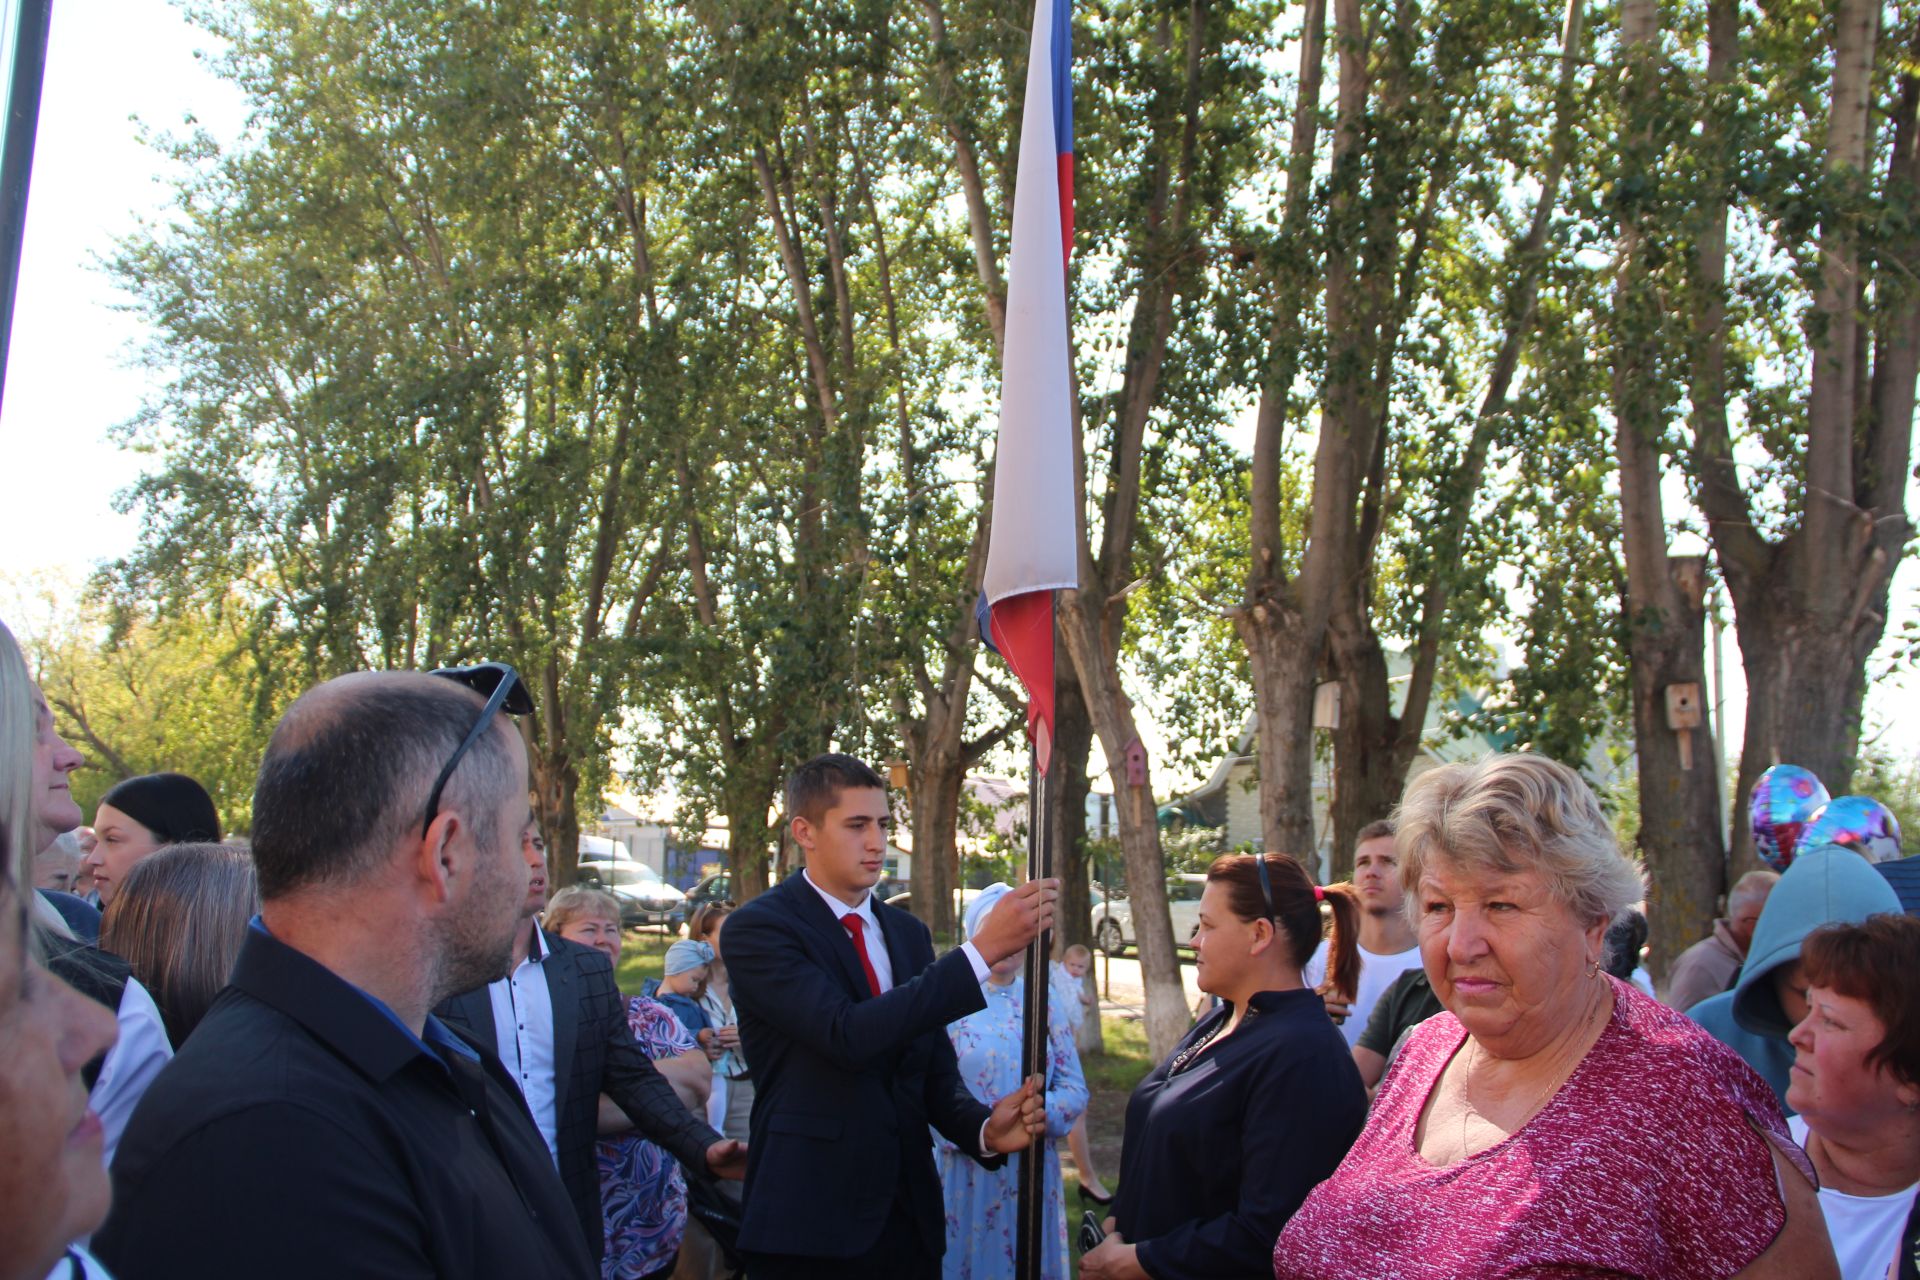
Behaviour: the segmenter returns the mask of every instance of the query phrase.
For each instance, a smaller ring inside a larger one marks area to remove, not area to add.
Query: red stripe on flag
[[[1075,223],[1074,172],[1074,154],[1070,152],[1060,153],[1057,160],[1058,185],[1064,256],[1064,260],[1070,264],[1073,247]]]
[[[1051,753],[1043,745],[1052,742],[1055,706],[1055,664],[1052,590],[1022,593],[1004,598],[991,607],[989,624],[993,641],[1028,693],[1028,734],[1037,747],[1038,768],[1045,774]],[[1044,738],[1038,731],[1040,724],[1045,726]]]

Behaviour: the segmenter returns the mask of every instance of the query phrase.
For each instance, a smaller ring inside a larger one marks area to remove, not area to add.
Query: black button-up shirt
[[[1200,1020],[1172,1056],[1144,1078],[1129,1100],[1114,1217],[1122,1237],[1138,1246],[1138,1262],[1156,1280],[1270,1275],[1272,1251],[1281,1229],[1312,1188],[1331,1174],[1361,1131],[1367,1115],[1367,1093],[1342,1035],[1312,990],[1256,993],[1243,1024],[1223,1040],[1206,1045],[1232,1014],[1225,1003]]]
[[[285,1280],[433,1276],[509,1280],[594,1276],[597,1272],[549,1153],[511,1081],[495,1062],[432,1018],[418,1038],[381,1003],[258,928],[248,933],[229,986],[136,1109],[113,1166],[114,1209],[94,1248],[120,1280],[188,1276],[271,1276]]]

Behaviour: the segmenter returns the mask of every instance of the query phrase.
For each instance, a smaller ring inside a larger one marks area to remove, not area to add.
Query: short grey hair
[[[1755,870],[1747,873],[1738,879],[1728,891],[1728,909],[1731,914],[1736,904],[1748,904],[1765,899],[1780,879],[1779,873],[1766,870]]]
[[[1409,914],[1417,914],[1417,887],[1427,867],[1434,861],[1508,874],[1532,870],[1545,875],[1552,893],[1586,925],[1607,924],[1643,898],[1644,882],[1638,865],[1621,852],[1609,822],[1591,788],[1573,769],[1538,754],[1492,754],[1474,762],[1444,765],[1417,777],[1407,788],[1396,816],[1396,843]]]

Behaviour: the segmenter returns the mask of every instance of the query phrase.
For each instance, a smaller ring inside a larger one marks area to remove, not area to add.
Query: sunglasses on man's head
[[[461,684],[486,698],[486,703],[476,722],[439,774],[430,792],[423,824],[423,835],[437,815],[442,792],[464,756],[487,729],[497,713],[504,711],[511,716],[525,716],[535,711],[531,695],[513,667],[503,663],[487,662],[470,666],[436,669],[428,674]]]

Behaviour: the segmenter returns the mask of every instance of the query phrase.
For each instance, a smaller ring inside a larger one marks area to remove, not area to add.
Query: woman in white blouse
[[[1819,1199],[1844,1280],[1882,1280],[1899,1275],[1900,1260],[1920,1250],[1914,1206],[1920,1183],[1920,918],[1883,913],[1856,925],[1831,925],[1809,934],[1801,950],[1808,1014],[1789,1036],[1796,1052],[1786,1102],[1798,1113],[1788,1123],[1820,1175]]]

